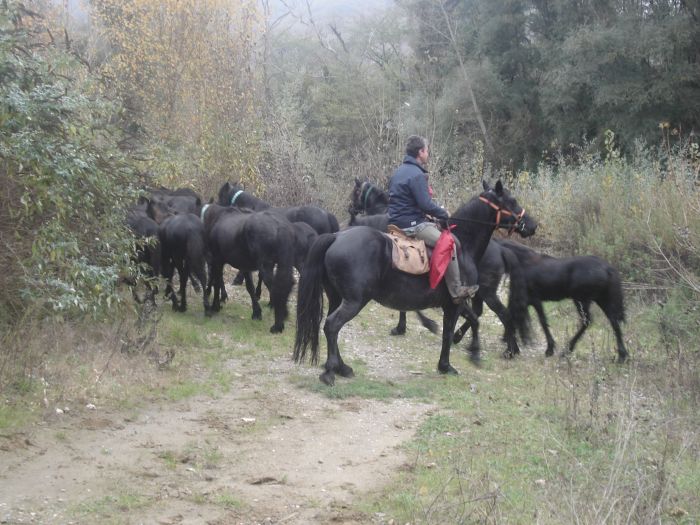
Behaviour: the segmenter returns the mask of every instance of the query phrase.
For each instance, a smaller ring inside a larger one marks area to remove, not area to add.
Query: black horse
[[[360,214],[371,215],[383,214],[387,211],[389,203],[389,197],[388,193],[369,181],[361,181],[355,177],[355,184],[351,193],[351,203],[348,209],[351,216]]]
[[[139,202],[139,204],[127,212],[127,223],[137,240],[135,262],[145,268],[146,277],[145,282],[147,290],[146,297],[150,302],[155,303],[155,296],[157,292],[157,286],[153,285],[152,281],[160,275],[161,265],[161,255],[160,246],[158,240],[158,233],[159,225],[147,214],[146,206]],[[134,286],[132,286],[132,294],[137,303],[141,303],[145,300],[139,297]]]
[[[303,222],[309,224],[319,235],[325,233],[333,233],[339,231],[339,225],[336,217],[331,213],[317,206],[302,206],[274,208],[268,203],[246,191],[239,185],[226,182],[220,189],[218,195],[218,204],[222,206],[234,206],[258,211],[269,210],[283,215],[290,223]]]
[[[258,270],[270,293],[270,299],[274,312],[275,322],[269,330],[273,333],[281,333],[284,328],[284,322],[288,314],[287,301],[294,283],[292,270],[295,260],[295,229],[289,221],[279,214],[270,211],[250,212],[212,204],[203,209],[202,215],[204,220],[208,243],[211,253],[211,275],[205,295],[209,296],[212,286],[214,287],[213,312],[219,311],[221,292],[223,288],[223,268],[226,263],[242,272],[253,304],[253,319],[261,319],[261,310],[255,292],[251,272]]]
[[[161,273],[167,280],[165,295],[171,298],[173,310],[185,312],[187,308],[186,295],[186,287],[188,279],[196,277],[200,283],[206,283],[206,260],[208,256],[206,247],[203,223],[198,216],[190,213],[179,213],[173,214],[163,202],[150,200],[147,209],[149,216],[159,223],[158,236],[161,253]],[[180,302],[172,287],[172,279],[176,268],[180,277]],[[207,295],[203,293],[203,303],[205,315],[209,312],[209,303]]]
[[[541,325],[547,339],[546,355],[550,356],[554,354],[555,342],[550,332],[542,303],[546,301],[558,301],[572,298],[582,323],[568,345],[568,351],[573,352],[575,346],[591,322],[590,305],[594,301],[605,314],[615,334],[617,344],[618,362],[627,361],[628,354],[623,341],[620,325],[625,319],[624,302],[620,276],[617,270],[607,262],[595,256],[579,256],[558,258],[539,253],[528,247],[512,241],[501,241],[500,244],[514,253],[523,269],[527,285],[528,301],[536,310]]]
[[[443,307],[442,348],[437,368],[440,373],[457,373],[450,363],[449,358],[454,328],[460,308],[468,308],[454,304],[444,282],[434,290],[430,288],[427,276],[410,275],[392,268],[392,243],[385,235],[375,229],[360,226],[343,231],[335,235],[321,235],[311,248],[299,284],[297,307],[297,328],[295,340],[294,359],[298,362],[303,360],[310,344],[312,364],[318,361],[319,330],[322,317],[322,293],[324,288],[329,298],[329,308],[324,327],[327,343],[327,359],[319,379],[326,384],[333,385],[336,373],[344,377],[352,377],[353,369],[342,361],[337,341],[339,330],[360,312],[371,299],[387,307],[400,310],[419,310],[431,307]],[[493,230],[507,222],[527,230],[517,219],[525,213],[499,180],[493,189],[484,182],[484,192],[459,208],[449,220],[456,226],[453,232],[460,242],[463,256],[479,260],[485,251]],[[535,229],[523,233],[533,234]]]

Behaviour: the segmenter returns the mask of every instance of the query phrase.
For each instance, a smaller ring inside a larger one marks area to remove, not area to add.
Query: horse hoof
[[[547,357],[549,357],[553,356],[554,352],[554,350],[552,349],[547,349],[545,353],[546,358]]]
[[[627,362],[629,358],[629,356],[627,355],[619,355],[617,359],[617,363],[619,364],[623,364]]]
[[[395,336],[400,336],[405,335],[405,329],[403,329],[393,328],[390,333],[390,335]]]
[[[253,320],[262,320],[262,313],[260,312],[253,312],[252,317]]]
[[[205,309],[205,316],[209,318],[213,317],[215,312],[214,310],[210,308],[211,309]]]
[[[511,360],[515,357],[512,351],[504,351],[502,355],[503,359],[507,360]]]
[[[320,381],[328,386],[334,386],[335,378],[335,374],[331,371],[327,371],[319,375],[319,377]]]
[[[277,333],[282,333],[284,329],[284,325],[279,326],[277,325],[273,325],[270,329],[270,333],[276,334]]]
[[[449,364],[445,366],[438,365],[438,369],[439,373],[449,375],[458,375],[459,373],[453,366]]]
[[[475,351],[477,352],[469,352],[469,359],[472,364],[476,366],[481,366],[482,362],[481,356],[479,351]]]
[[[344,364],[338,368],[337,373],[342,377],[349,378],[354,377],[354,372],[352,368],[349,366]]]

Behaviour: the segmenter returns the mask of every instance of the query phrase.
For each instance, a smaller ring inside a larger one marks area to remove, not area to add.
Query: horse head
[[[528,237],[534,235],[537,228],[537,222],[530,216],[526,213],[525,209],[520,206],[517,201],[503,185],[499,179],[492,188],[485,179],[482,183],[484,190],[479,197],[480,201],[484,202],[497,211],[495,227],[507,229],[511,232],[516,231],[521,237]]]
[[[354,186],[350,194],[350,203],[348,207],[348,211],[352,217],[353,216],[363,211],[361,198],[362,188],[363,182],[356,177]]]
[[[238,183],[231,183],[228,181],[223,184],[218,193],[218,204],[222,206],[230,206],[232,200],[237,193],[243,190],[242,186]]]
[[[348,210],[351,215],[355,214],[364,213],[371,215],[385,212],[387,208],[389,200],[388,194],[373,183],[369,181],[361,181],[355,177],[355,185],[350,195],[351,201]]]
[[[146,214],[158,224],[160,224],[165,221],[168,217],[175,214],[173,210],[163,201],[159,199],[148,199],[146,207]]]

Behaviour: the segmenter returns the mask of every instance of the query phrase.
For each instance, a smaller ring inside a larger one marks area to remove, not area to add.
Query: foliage
[[[54,44],[43,20],[14,2],[5,2],[0,8],[0,179],[5,190],[0,198],[0,238],[2,245],[1,307],[13,318],[30,305],[45,306],[54,311],[98,314],[117,300],[116,284],[128,265],[133,241],[124,224],[125,202],[134,195],[130,190],[130,170],[124,156],[115,148],[120,136],[110,123],[119,108],[98,94],[98,86],[86,67],[70,53]]]
[[[146,142],[148,158],[146,169],[153,172],[164,184],[173,185],[196,182],[197,187],[213,191],[221,181],[229,178],[256,181],[260,137],[258,89],[258,74],[254,65],[260,18],[254,1],[210,0],[97,0],[91,3],[93,17],[103,29],[103,35],[110,47],[110,53],[99,69],[111,80],[110,85],[123,97],[129,110],[124,124]]]

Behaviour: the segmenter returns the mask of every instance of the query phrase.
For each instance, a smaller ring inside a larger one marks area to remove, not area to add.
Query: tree
[[[220,180],[230,177],[255,178],[259,151],[260,131],[259,116],[259,75],[255,68],[256,42],[261,30],[261,18],[253,0],[94,0],[92,14],[102,27],[112,50],[101,69],[112,81],[112,85],[124,99],[129,109],[130,127],[142,131],[140,137],[163,151],[150,166],[165,182],[180,182],[198,180],[200,188],[213,189]],[[179,163],[172,163],[173,154]]]

